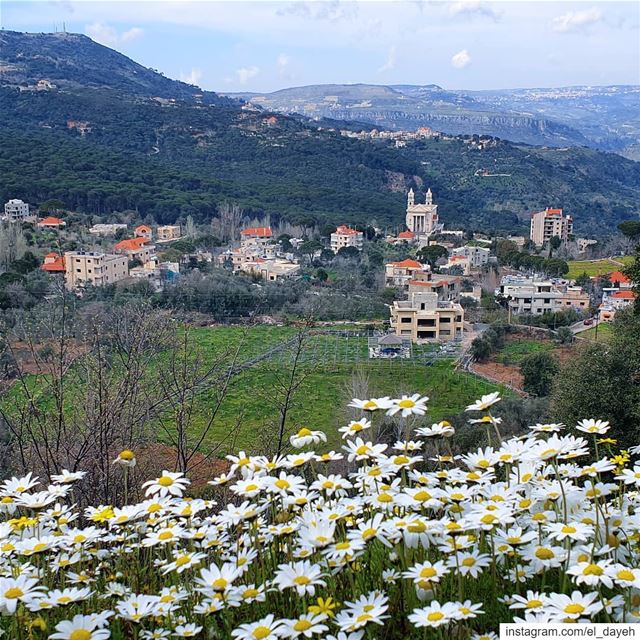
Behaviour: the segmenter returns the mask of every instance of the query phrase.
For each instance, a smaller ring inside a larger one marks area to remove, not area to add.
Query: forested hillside
[[[445,224],[513,231],[526,229],[529,212],[548,206],[561,206],[576,218],[576,233],[601,235],[613,230],[620,221],[636,217],[640,191],[640,165],[615,155],[582,148],[558,150],[524,146],[490,138],[445,138],[410,142],[398,149],[392,142],[359,140],[343,137],[333,124],[262,112],[175,81],[175,96],[170,98],[172,81],[148,69],[143,74],[135,62],[86,38],[57,38],[44,34],[12,34],[11,60],[0,60],[14,70],[0,76],[0,200],[18,196],[34,204],[50,198],[60,198],[69,207],[97,215],[130,208],[168,223],[190,213],[201,222],[215,216],[218,203],[233,200],[254,215],[265,213],[298,223],[339,222],[401,226],[404,218],[404,191],[410,187],[420,191],[432,186]],[[53,88],[39,91],[28,88],[39,79],[55,80]],[[109,85],[108,66],[113,67],[113,86]],[[46,65],[33,51],[43,50]],[[55,67],[52,79],[40,77]],[[86,86],[79,86],[86,74]]]

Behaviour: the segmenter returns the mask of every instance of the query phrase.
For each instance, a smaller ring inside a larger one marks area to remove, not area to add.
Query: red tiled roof
[[[351,228],[346,225],[342,225],[338,226],[335,233],[342,235],[355,235],[359,233],[361,233],[356,230]]]
[[[437,285],[440,284],[432,281],[410,280],[408,282],[409,285],[419,286],[423,286],[432,287]]]
[[[61,219],[53,216],[49,216],[42,219],[38,222],[38,226],[58,226],[67,224]]]
[[[629,283],[630,279],[626,275],[619,271],[616,271],[609,274],[609,279],[611,283]]]
[[[241,235],[247,237],[272,237],[273,233],[271,227],[251,227],[241,231]]]
[[[406,268],[413,268],[422,269],[424,265],[415,260],[410,259],[406,259],[398,262],[394,262],[390,263],[395,267]]]
[[[563,210],[561,209],[563,208],[546,208],[544,212],[548,215],[562,215]]]
[[[413,232],[409,231],[404,231],[398,234],[398,238],[403,239],[412,239],[416,236]]]
[[[65,272],[65,264],[64,257],[54,252],[51,252],[45,256],[45,263],[41,266],[41,270],[48,272]],[[46,262],[47,259],[50,262]]]
[[[141,249],[143,245],[147,242],[147,238],[137,237],[136,238],[126,239],[119,242],[115,245],[114,249],[117,251],[137,251]]]
[[[135,228],[135,232],[150,233],[152,230],[149,226],[145,225],[140,225]]]
[[[615,293],[610,296],[611,298],[622,299],[634,299],[636,294],[632,291],[628,290],[623,290]]]

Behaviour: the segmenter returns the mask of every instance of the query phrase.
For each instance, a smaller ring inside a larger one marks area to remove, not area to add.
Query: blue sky
[[[139,1],[45,0],[0,1],[0,21],[3,29],[52,32],[57,27],[85,34],[166,75],[198,84],[206,89],[224,92],[253,90],[263,92],[291,86],[321,83],[438,84],[446,88],[476,89],[615,84],[640,84],[640,2],[591,2],[443,0],[347,1],[340,0],[246,1],[213,2],[208,0]]]

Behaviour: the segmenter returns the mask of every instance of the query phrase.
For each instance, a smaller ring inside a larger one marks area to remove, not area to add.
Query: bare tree
[[[224,202],[218,206],[218,217],[212,219],[212,233],[224,241],[233,242],[237,241],[244,213],[241,207],[235,203]]]

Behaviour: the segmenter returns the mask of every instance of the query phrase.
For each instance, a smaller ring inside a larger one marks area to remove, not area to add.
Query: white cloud
[[[484,2],[477,0],[458,0],[448,5],[448,11],[451,16],[466,16],[473,17],[475,16],[493,18],[492,19],[497,20],[500,18],[500,14]]]
[[[553,18],[552,23],[552,28],[555,32],[564,33],[575,31],[579,31],[589,26],[599,22],[603,19],[603,13],[596,7],[579,11],[570,11],[560,16]]]
[[[247,67],[243,67],[235,71],[237,79],[240,84],[245,85],[251,79],[255,77],[260,73],[260,69],[256,66],[251,66]]]
[[[179,79],[183,82],[193,85],[199,85],[200,81],[202,78],[202,70],[198,68],[192,68],[190,73],[186,74],[181,71],[179,75]]]
[[[451,65],[455,68],[459,69],[463,69],[471,63],[471,57],[467,50],[464,49],[452,56],[451,61]]]
[[[284,73],[290,62],[290,57],[283,53],[279,53],[276,64],[280,74]]]
[[[397,57],[397,50],[395,45],[392,45],[389,50],[387,58],[385,62],[382,66],[378,68],[378,72],[382,73],[394,69],[396,65]]]
[[[116,29],[106,23],[99,22],[95,22],[85,26],[85,33],[94,40],[106,46],[113,47],[119,44],[127,43],[139,38],[144,34],[144,30],[138,27],[134,27],[122,33],[118,33]]]

